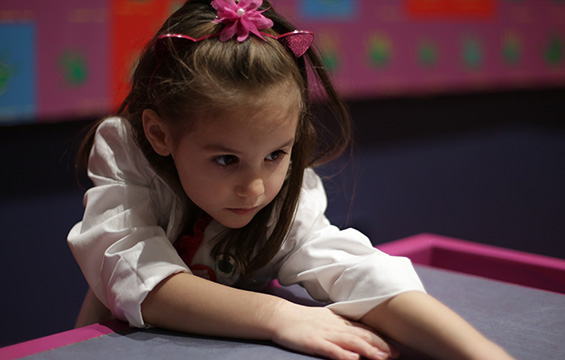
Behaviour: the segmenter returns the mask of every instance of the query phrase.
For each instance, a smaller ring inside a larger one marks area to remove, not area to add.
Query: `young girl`
[[[426,294],[409,261],[378,252],[364,235],[352,229],[340,231],[325,219],[326,199],[321,180],[311,167],[334,158],[348,145],[349,118],[311,45],[313,33],[297,30],[262,0],[190,0],[171,16],[144,50],[132,78],[131,90],[118,115],[99,122],[85,142],[89,175],[95,185],[85,193],[85,218],[72,229],[67,240],[91,288],[77,322],[80,326],[112,316],[138,327],[155,326],[197,334],[271,340],[290,349],[337,359],[387,359],[398,354],[378,333],[439,358],[452,359],[511,359],[501,348],[489,341],[458,316]],[[327,307],[304,307],[258,291],[274,278],[284,285],[299,283],[315,298],[330,303]],[[323,123],[312,115],[310,105],[313,91],[333,109],[333,123]]]

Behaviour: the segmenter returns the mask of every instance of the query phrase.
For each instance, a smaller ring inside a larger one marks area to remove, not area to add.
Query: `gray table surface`
[[[415,266],[428,292],[453,309],[486,335],[502,346],[517,359],[528,359],[561,360],[565,359],[565,295],[538,290],[467,275],[421,266]],[[292,352],[267,342],[246,341],[201,337],[158,329],[136,330],[132,329],[121,333],[113,333],[30,356],[28,359],[101,359],[108,360],[175,359],[263,359],[275,360],[310,359],[316,358]],[[316,304],[303,289],[297,286],[278,289],[276,294],[304,304]],[[427,359],[427,357],[407,349],[403,349],[401,359]]]

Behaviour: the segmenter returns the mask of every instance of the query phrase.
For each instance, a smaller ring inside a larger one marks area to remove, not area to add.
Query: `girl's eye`
[[[285,153],[284,151],[280,150],[278,150],[268,155],[265,159],[269,161],[275,161],[281,158]]]
[[[237,163],[238,159],[236,156],[230,155],[222,155],[214,158],[213,161],[219,165],[224,166],[232,165],[233,164]]]

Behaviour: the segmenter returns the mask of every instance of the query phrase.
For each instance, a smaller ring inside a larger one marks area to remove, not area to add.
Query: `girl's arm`
[[[439,359],[477,359],[486,360],[490,359],[505,360],[514,359],[499,346],[487,339],[462,318],[444,305],[429,295],[421,292],[407,292],[396,296],[379,305],[362,317],[361,322],[381,333],[401,343]]]
[[[388,345],[372,331],[361,325],[347,321],[326,308],[309,307],[298,305],[274,296],[236,289],[208,281],[186,273],[178,273],[164,280],[148,294],[141,307],[145,322],[155,326],[196,334],[264,340],[271,340],[283,346],[312,355],[319,355],[335,359],[359,359],[360,355],[370,359],[388,359],[392,351]]]

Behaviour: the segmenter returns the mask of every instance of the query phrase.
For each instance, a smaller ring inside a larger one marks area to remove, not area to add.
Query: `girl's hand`
[[[274,334],[272,340],[279,345],[308,354],[326,357],[333,359],[358,359],[362,356],[369,359],[380,360],[398,357],[397,351],[367,327],[361,324],[353,322],[337,315],[327,308],[308,307],[287,302],[283,302],[276,310],[271,321]]]
[[[371,310],[361,318],[361,321],[380,333],[385,334],[390,338],[436,359],[455,360],[515,360],[503,348],[488,339],[468,323],[460,316],[426,293],[418,292],[406,292],[398,295],[382,303]]]

